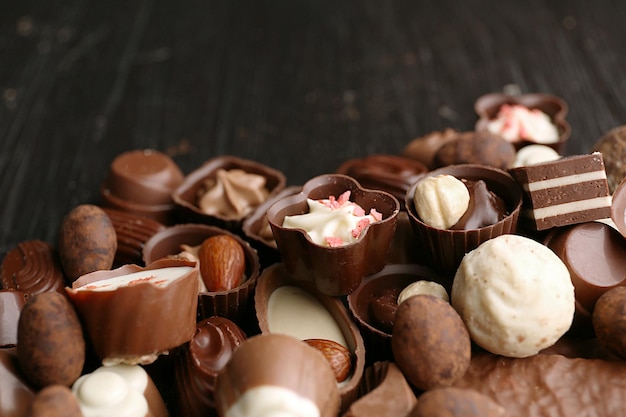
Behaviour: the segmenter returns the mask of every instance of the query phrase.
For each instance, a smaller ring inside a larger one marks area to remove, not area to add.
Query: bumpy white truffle
[[[424,223],[432,227],[440,229],[447,229],[456,224],[467,210],[469,205],[470,197],[468,189],[462,181],[451,175],[444,174],[425,178],[417,184],[413,198],[417,214]]]
[[[517,235],[503,235],[487,241],[464,257],[455,276],[451,293],[451,303],[463,319],[474,342],[493,353],[511,357],[525,357],[533,355],[552,345],[570,328],[573,318],[575,305],[574,290],[567,267],[549,248],[531,239]]]

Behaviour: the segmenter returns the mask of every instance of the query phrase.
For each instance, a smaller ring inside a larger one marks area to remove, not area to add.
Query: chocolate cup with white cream
[[[195,331],[198,287],[198,269],[196,263],[184,260],[163,259],[152,263],[144,268],[134,265],[128,265],[112,270],[96,271],[79,277],[73,284],[72,288],[67,287],[66,292],[75,307],[93,346],[94,351],[104,364],[126,363],[131,364],[149,364],[155,361],[160,354],[166,353],[191,339]]]
[[[405,202],[411,223],[418,238],[428,255],[434,268],[446,277],[452,278],[465,254],[476,248],[482,243],[496,236],[511,233],[515,233],[517,226],[521,208],[523,195],[522,189],[516,181],[505,171],[495,168],[486,166],[469,164],[461,164],[440,168],[424,174],[408,191],[405,198]],[[450,175],[460,180],[475,181],[483,180],[488,190],[493,193],[504,201],[507,213],[502,219],[491,225],[472,229],[440,229],[429,225],[423,222],[417,213],[414,200],[415,191],[419,182],[429,177],[433,177],[445,174]]]
[[[340,174],[326,174],[312,178],[304,184],[302,192],[278,201],[268,210],[267,215],[275,237],[277,246],[283,262],[290,276],[295,280],[310,281],[323,293],[334,296],[347,295],[358,287],[363,277],[380,271],[385,264],[393,239],[400,207],[398,200],[387,192],[363,188],[354,178]],[[327,199],[331,196],[337,197],[350,190],[350,200],[363,208],[366,213],[373,209],[382,215],[382,220],[369,224],[355,242],[336,247],[322,246],[314,242],[303,229],[283,227],[284,217],[309,213],[307,199],[318,200]]]
[[[350,371],[346,380],[338,382],[342,410],[346,409],[357,397],[358,386],[362,377],[365,364],[365,346],[360,332],[346,308],[339,298],[329,296],[320,292],[310,281],[295,281],[290,278],[283,264],[275,264],[265,269],[259,278],[255,295],[255,308],[260,330],[264,334],[278,333],[287,334],[300,340],[315,339],[327,339],[341,344],[349,350],[352,361]]]
[[[192,247],[200,245],[207,239],[214,236],[225,234],[235,239],[243,247],[246,265],[244,271],[245,279],[242,284],[230,290],[213,292],[199,291],[198,296],[198,320],[213,316],[221,316],[229,319],[244,327],[249,319],[249,312],[256,283],[260,270],[259,258],[255,249],[247,242],[238,236],[222,228],[203,224],[182,224],[169,227],[157,233],[146,242],[143,252],[144,263],[149,264],[159,259],[177,256],[182,252],[181,245],[187,245]]]
[[[314,415],[322,417],[337,417],[339,410],[340,400],[334,374],[324,356],[320,351],[291,336],[280,334],[261,334],[250,338],[240,345],[224,368],[218,374],[215,391],[217,412],[219,416],[234,415],[250,417],[260,415],[290,415],[295,410],[300,410],[304,416],[307,410]],[[233,413],[233,407],[239,411]]]
[[[208,160],[201,166],[187,175],[183,183],[173,191],[172,197],[177,207],[177,217],[179,223],[196,223],[212,225],[236,232],[240,231],[243,221],[254,208],[243,193],[239,193],[234,189],[217,193],[215,197],[224,199],[226,205],[232,205],[232,213],[220,212],[209,214],[200,207],[199,202],[208,181],[218,181],[218,172],[223,171],[241,170],[248,174],[258,175],[264,178],[265,182],[264,188],[267,192],[267,198],[281,191],[286,186],[286,177],[282,172],[258,162],[233,156],[220,156]],[[250,206],[251,210],[239,213],[235,209],[239,207],[246,207]]]
[[[537,109],[548,115],[553,123],[557,128],[559,136],[558,142],[546,144],[555,150],[559,153],[563,151],[568,140],[571,134],[571,127],[566,118],[569,109],[566,101],[559,97],[553,95],[542,93],[533,93],[516,96],[500,93],[490,93],[482,96],[477,99],[474,105],[475,111],[479,117],[475,127],[476,131],[486,130],[489,122],[496,118],[498,112],[503,105],[520,105],[532,110]],[[524,146],[536,143],[526,140],[514,142],[515,147],[519,149]]]

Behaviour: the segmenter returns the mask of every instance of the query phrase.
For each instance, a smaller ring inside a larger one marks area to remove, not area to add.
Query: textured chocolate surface
[[[592,150],[599,152],[603,155],[603,159],[605,167],[609,189],[612,194],[626,176],[626,164],[623,163],[626,158],[626,125],[622,125],[614,128],[605,133],[594,145]]]
[[[524,203],[522,211],[522,218],[529,227],[535,230],[544,230],[558,226],[563,226],[611,217],[611,201],[603,162],[602,154],[596,152],[592,154],[572,156],[549,162],[516,168],[510,170],[511,175],[520,183],[524,190]]]
[[[435,166],[440,167],[457,164],[474,164],[491,166],[502,169],[507,169],[512,167],[516,156],[516,151],[515,146],[498,135],[485,131],[473,132],[460,132],[440,147],[435,154]]]
[[[626,411],[626,404],[623,400],[626,395],[626,380],[622,377],[626,371],[626,362],[595,359],[569,358],[559,355],[547,355],[541,354],[521,359],[516,359],[486,354],[477,353],[473,356],[468,372],[453,386],[474,389],[489,396],[505,408],[509,417],[561,417],[589,415],[590,416],[611,416],[624,415]]]
[[[49,243],[39,240],[29,240],[20,243],[5,255],[0,270],[0,282],[3,288],[9,290],[18,290],[28,295],[49,291],[55,291],[64,292],[65,280],[62,268],[55,248]]]

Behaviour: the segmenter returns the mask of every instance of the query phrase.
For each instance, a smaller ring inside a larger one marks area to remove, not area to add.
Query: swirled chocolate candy
[[[524,201],[521,216],[530,229],[541,231],[559,226],[564,226],[611,217],[611,201],[602,154],[596,151],[594,154],[572,156],[553,161],[511,169],[510,173],[524,189]]]
[[[49,291],[57,291],[63,293],[65,285],[64,275],[56,252],[52,244],[39,240],[29,240],[20,243],[5,255],[0,271],[0,279],[3,289],[18,290],[28,295]]]
[[[182,347],[180,354],[176,358],[175,366],[176,380],[176,387],[178,395],[178,413],[187,417],[199,417],[215,414],[214,392],[217,375],[230,359],[234,351],[246,338],[244,332],[233,322],[227,318],[212,316],[197,323],[196,331],[192,339]]]

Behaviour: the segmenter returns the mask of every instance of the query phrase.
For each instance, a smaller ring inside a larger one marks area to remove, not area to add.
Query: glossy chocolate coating
[[[369,308],[370,316],[374,325],[387,333],[391,333],[393,326],[393,320],[398,306],[397,299],[400,289],[396,288],[390,288],[384,290],[379,294],[372,298],[369,304]]]
[[[464,183],[468,189],[470,194],[469,204],[468,208],[461,218],[451,229],[458,230],[467,230],[476,229],[495,224],[501,220],[508,214],[506,205],[504,201],[494,193],[489,190],[485,182],[481,180],[473,181],[463,180]]]
[[[26,301],[26,294],[20,291],[0,290],[0,348],[14,347],[17,343],[17,332],[20,314],[23,307]]]
[[[575,289],[576,305],[576,317],[577,325],[588,328],[590,315],[597,300],[602,294],[613,287],[626,284],[626,242],[620,234],[609,225],[599,222],[588,222],[564,228],[556,229],[547,236],[544,243],[558,255],[568,268]]]
[[[105,362],[142,363],[152,363],[157,355],[179,346],[191,339],[195,331],[197,303],[198,283],[196,264],[185,260],[164,259],[152,263],[144,268],[134,265],[127,265],[111,271],[98,271],[83,276],[73,283],[73,288],[67,288],[67,293],[79,314],[92,343],[96,355]],[[178,266],[193,267],[189,272],[175,280],[165,287],[160,287],[149,281],[142,281],[120,287],[113,291],[78,291],[79,288],[98,281],[142,271],[148,276],[151,270]]]
[[[393,195],[400,201],[402,201],[407,191],[420,175],[428,170],[425,164],[416,160],[400,156],[380,154],[378,155],[372,155],[359,159],[352,159],[345,162],[336,170],[336,173],[343,174],[350,176],[357,180],[363,187],[373,189],[386,191]]]
[[[318,289],[325,294],[336,296],[348,294],[358,287],[363,277],[377,272],[383,268],[393,239],[400,206],[398,200],[390,194],[384,191],[364,189],[357,181],[348,176],[340,174],[326,174],[311,179],[304,185],[301,193],[282,199],[271,206],[267,213],[283,263],[294,279],[314,282]],[[370,224],[358,240],[351,244],[333,248],[314,244],[302,229],[286,228],[282,226],[285,216],[308,213],[307,198],[315,200],[326,199],[330,196],[338,196],[347,191],[351,191],[350,200],[361,206],[367,212],[373,209],[382,214],[382,220]]]
[[[64,274],[55,249],[51,244],[40,240],[28,240],[20,243],[6,254],[2,262],[0,273],[0,280],[3,288],[9,290],[18,290],[28,295],[49,291],[64,292],[65,282]]]
[[[214,412],[215,404],[214,397],[215,383],[218,373],[230,359],[233,353],[246,338],[244,332],[233,322],[225,318],[214,316],[198,322],[194,336],[183,348],[176,360],[176,389],[178,393],[178,399],[179,415],[191,417],[209,415]]]

